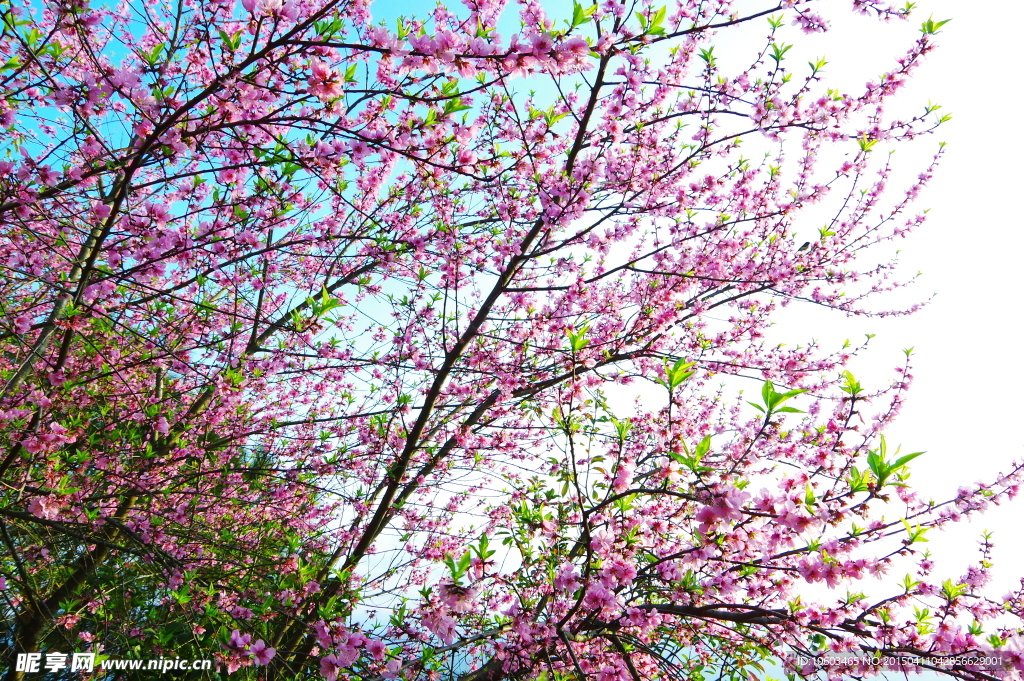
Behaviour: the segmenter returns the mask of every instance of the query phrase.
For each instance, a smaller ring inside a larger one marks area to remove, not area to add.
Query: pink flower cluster
[[[386,657],[387,651],[386,647],[381,641],[369,638],[360,632],[347,629],[338,622],[318,620],[313,628],[318,642],[323,649],[332,651],[320,657],[320,670],[326,681],[335,681],[340,671],[353,665],[360,657],[364,650],[374,660],[381,661]]]
[[[696,514],[695,518],[700,523],[699,529],[702,534],[706,535],[715,527],[723,522],[739,522],[743,517],[742,508],[751,495],[735,487],[729,487],[713,495],[712,499]]]

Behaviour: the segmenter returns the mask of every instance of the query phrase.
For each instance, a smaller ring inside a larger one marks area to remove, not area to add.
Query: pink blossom
[[[528,37],[531,47],[532,53],[538,57],[545,57],[554,49],[554,41],[551,35],[547,33],[534,33]]]
[[[109,78],[109,82],[117,88],[134,88],[141,86],[141,81],[138,73],[134,71],[126,69],[120,69],[114,71]]]
[[[335,656],[338,666],[343,667],[350,667],[359,659],[360,651],[358,647],[350,642],[338,646],[337,651]]]
[[[337,656],[333,654],[329,654],[320,658],[320,672],[326,681],[336,681],[339,671],[342,666],[339,662]]]
[[[170,426],[165,416],[161,415],[155,421],[154,426],[154,430],[158,433],[162,435],[168,435],[170,431]]]
[[[234,649],[239,650],[245,649],[249,644],[251,640],[251,634],[246,633],[244,634],[235,628],[230,635],[229,642],[229,646]]]
[[[455,620],[441,610],[432,610],[423,615],[422,619],[424,626],[440,639],[447,645],[451,644],[455,639]]]
[[[723,521],[739,521],[744,517],[741,508],[750,495],[734,487],[729,487],[723,492],[713,497],[712,501],[701,509],[696,515],[696,519],[700,524],[700,530],[704,535],[714,526]]]
[[[382,677],[390,681],[398,678],[402,668],[402,664],[400,660],[396,659],[390,659],[386,665],[385,670],[382,674]]]
[[[612,488],[615,493],[621,493],[626,491],[632,482],[635,468],[635,465],[631,462],[624,462],[619,467],[612,484]]]
[[[579,574],[574,564],[567,562],[563,562],[559,569],[554,584],[556,589],[569,593],[575,592],[580,587],[579,578]]]
[[[375,639],[371,639],[366,642],[365,648],[367,652],[374,660],[381,661],[386,657],[387,649],[383,642]]]
[[[611,585],[618,586],[628,586],[637,575],[637,569],[633,563],[621,558],[613,558],[602,565],[601,572],[607,578]]]
[[[827,21],[817,14],[803,10],[798,12],[796,17],[793,22],[794,25],[799,26],[804,33],[811,33],[824,32],[828,30],[828,25]]]
[[[477,589],[472,587],[463,587],[459,585],[451,583],[442,583],[438,588],[439,594],[442,601],[455,613],[465,613],[471,611],[477,593]]]
[[[234,183],[239,180],[239,170],[236,168],[225,168],[217,172],[217,180],[220,182],[225,184]]]
[[[591,48],[588,42],[582,37],[578,36],[574,36],[563,41],[558,45],[557,50],[562,53],[571,54],[579,56],[585,56],[589,55]]]
[[[261,638],[249,647],[249,653],[254,659],[256,665],[267,665],[276,653],[276,649],[267,646]]]
[[[1018,635],[1012,635],[1009,639],[1004,647],[1000,648],[999,651],[1003,658],[1004,662],[1008,663],[1011,668],[1024,673],[1024,636]]]
[[[297,3],[293,2],[286,2],[283,0],[261,0],[261,12],[269,16],[294,21],[298,18],[298,10]]]
[[[322,60],[314,60],[311,64],[311,74],[308,81],[311,93],[317,96],[324,101],[336,98],[343,93],[341,78],[333,71]]]
[[[456,125],[454,131],[454,138],[459,142],[463,144],[467,143],[474,137],[478,130],[479,126],[477,125],[466,126],[460,125]]]
[[[607,614],[613,612],[621,606],[622,602],[620,597],[614,592],[600,583],[596,583],[589,586],[584,596],[583,603],[584,607]]]
[[[788,501],[782,508],[780,513],[777,518],[778,522],[797,533],[801,533],[810,527],[815,524],[815,519],[807,513],[802,506],[798,508],[793,502]]]
[[[28,504],[28,511],[38,517],[49,520],[53,520],[57,518],[62,505],[59,500],[51,496],[45,497],[33,497]]]

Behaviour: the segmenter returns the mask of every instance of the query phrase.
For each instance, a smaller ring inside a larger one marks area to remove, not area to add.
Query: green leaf
[[[232,35],[227,34],[225,31],[218,29],[218,33],[222,42],[229,51],[237,51],[241,44],[242,31],[238,31]]]
[[[587,8],[582,7],[579,3],[574,1],[573,6],[573,16],[571,21],[570,28],[575,28],[585,22],[592,17],[597,8],[596,3]]]
[[[951,19],[944,20],[936,22],[930,16],[929,19],[923,23],[920,30],[924,35],[933,35],[938,33],[940,28],[951,21]]]
[[[858,143],[859,147],[862,152],[868,152],[878,143],[879,139],[872,139],[868,138],[867,133],[863,133],[858,139]]]
[[[783,60],[784,56],[793,46],[784,44],[772,43],[771,47],[772,49],[772,54],[768,55],[778,64]]]
[[[918,525],[912,527],[906,519],[900,519],[907,532],[908,536],[905,541],[908,545],[919,542],[928,542],[929,540],[923,537],[929,528],[925,528]]]
[[[590,340],[586,338],[586,334],[589,329],[589,325],[585,325],[574,331],[568,331],[567,333],[570,344],[570,349],[574,352],[578,352],[584,349],[590,342]]]
[[[855,397],[862,391],[862,387],[850,371],[844,370],[841,375],[844,379],[844,384],[840,386],[841,390]]]
[[[160,43],[152,48],[149,53],[145,54],[145,58],[148,64],[152,67],[156,65],[165,47],[164,43]]]
[[[461,99],[452,99],[445,102],[444,110],[445,114],[451,114],[471,109],[472,107],[463,103]]]
[[[803,413],[802,411],[791,407],[778,408],[782,403],[797,395],[807,392],[807,389],[797,389],[788,391],[784,393],[780,393],[776,391],[771,381],[765,381],[762,388],[762,398],[766,409],[761,411],[766,411],[769,415],[773,413],[782,412],[790,412]]]
[[[899,458],[893,463],[892,468],[897,469],[907,465],[905,464],[923,454],[926,452],[914,452],[916,453],[909,454]]]
[[[672,390],[680,385],[697,372],[689,368],[695,366],[695,362],[686,362],[685,359],[679,359],[670,367],[665,365],[666,381],[660,382],[670,390]]]
[[[850,490],[853,492],[864,492],[868,490],[868,483],[869,481],[861,471],[855,467],[852,467],[848,479],[850,486]]]
[[[650,27],[647,33],[654,35],[665,35],[665,30],[661,25],[665,18],[667,10],[667,6],[663,6],[655,13],[651,20]]]
[[[867,462],[870,469],[877,479],[883,478],[884,468],[884,464],[880,455],[874,451],[870,451],[867,458]]]
[[[943,582],[942,591],[944,596],[951,601],[968,591],[968,586],[965,584],[956,584],[950,579],[948,579]]]
[[[632,426],[631,419],[617,420],[613,416],[611,420],[616,429],[617,434],[620,440],[624,440]]]
[[[542,113],[543,116],[548,127],[552,127],[556,123],[563,118],[568,115],[568,112],[556,113],[552,107]]]

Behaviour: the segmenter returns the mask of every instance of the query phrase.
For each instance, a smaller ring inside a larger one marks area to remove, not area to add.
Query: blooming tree
[[[904,367],[890,387],[866,389],[843,366],[856,349],[774,345],[763,336],[780,305],[812,304],[858,315],[896,286],[878,247],[922,222],[910,205],[935,165],[900,187],[884,151],[934,129],[933,111],[900,120],[883,109],[932,46],[940,22],[929,21],[882,77],[851,93],[828,88],[826,62],[797,63],[784,39],[795,31],[824,32],[830,19],[811,0],[552,3],[475,0],[383,22],[365,0],[226,0],[102,4],[5,0],[0,6],[0,145],[0,429],[0,647],[10,680],[26,676],[12,664],[17,652],[92,651],[107,657],[214,657],[226,671],[279,678],[619,680],[701,678],[701,670],[731,678],[872,674],[871,655],[916,654],[904,665],[970,679],[1015,678],[1024,665],[1018,644],[1022,594],[986,595],[988,544],[966,576],[936,577],[918,549],[927,532],[1016,493],[1021,467],[939,504],[919,499],[906,484],[914,454],[901,455],[880,436],[911,380]],[[897,22],[910,13],[873,0],[854,0],[854,11]],[[725,64],[722,40],[751,26],[764,40],[724,43],[748,61]],[[814,659],[851,651],[864,655],[815,672]],[[962,659],[972,653],[1001,655],[996,665]]]

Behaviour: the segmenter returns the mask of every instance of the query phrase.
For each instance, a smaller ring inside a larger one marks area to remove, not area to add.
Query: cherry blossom
[[[906,24],[911,9],[858,0],[853,10],[880,18],[871,49],[892,54],[886,72],[857,87],[840,86],[801,54],[802,33],[827,31],[849,11],[820,0],[775,2],[555,3],[470,0],[395,19],[365,0],[254,0],[112,5],[102,2],[14,3],[1,10],[0,173],[0,527],[0,659],[12,670],[16,653],[66,650],[68,640],[110,656],[209,659],[241,678],[399,679],[671,679],[727,667],[735,678],[761,677],[764,668],[836,678],[878,671],[858,661],[817,671],[805,661],[832,653],[918,654],[917,666],[975,681],[1020,677],[1024,591],[994,594],[988,537],[962,575],[942,575],[921,547],[942,528],[1017,496],[1022,464],[931,504],[911,489],[917,457],[882,437],[913,391],[909,356],[890,376],[854,376],[848,370],[869,344],[832,347],[777,324],[782,307],[806,305],[849,316],[911,314],[893,301],[905,282],[889,253],[926,220],[916,203],[941,161],[935,112],[896,116],[901,89],[938,42],[937,23]],[[1003,668],[943,668],[938,655],[1002,654]],[[907,146],[929,154],[921,168],[899,167]],[[762,42],[729,37],[756,26]]]

